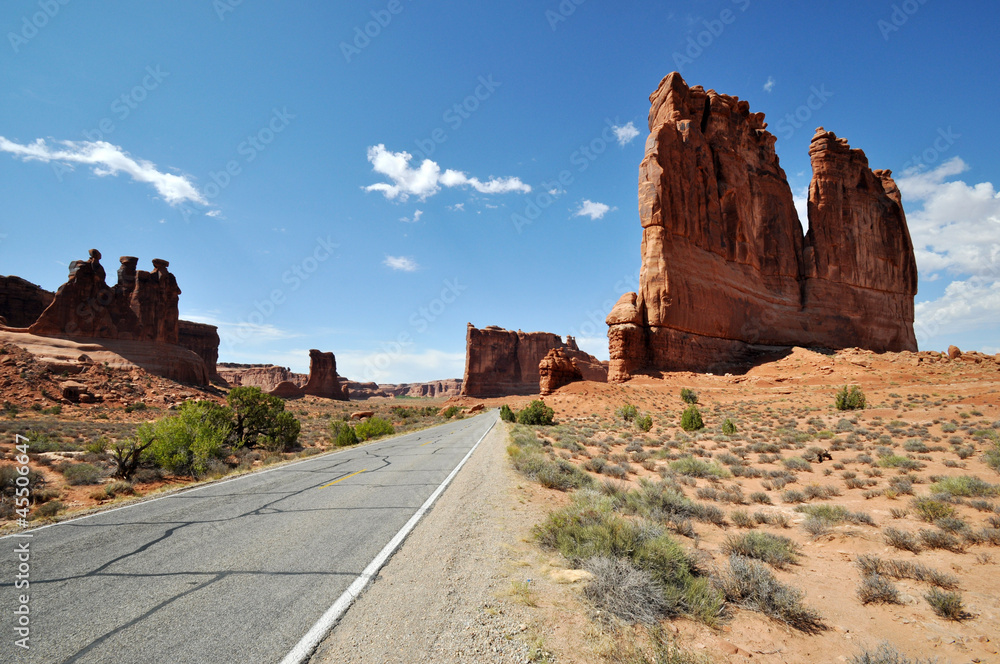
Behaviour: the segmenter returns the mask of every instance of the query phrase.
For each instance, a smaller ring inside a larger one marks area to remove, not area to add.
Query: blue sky
[[[273,362],[304,371],[309,347],[336,352],[341,375],[385,383],[462,376],[466,322],[577,335],[585,349],[607,358],[604,317],[617,296],[636,287],[641,234],[636,207],[637,172],[647,131],[648,97],[663,76],[679,68],[687,81],[750,100],[752,110],[765,112],[791,185],[800,197],[809,181],[808,143],[820,124],[865,150],[873,168],[891,168],[901,187],[920,267],[917,332],[921,348],[1000,350],[1000,201],[993,183],[1000,181],[996,27],[1000,11],[993,3],[909,0],[905,2],[779,3],[748,0],[649,2],[582,0],[486,3],[398,0],[347,3],[184,0],[158,3],[7,0],[0,13],[3,102],[0,106],[0,269],[54,290],[65,280],[68,263],[97,247],[112,275],[119,255],[136,255],[147,270],[153,257],[168,259],[182,289],[181,316],[220,325],[222,361]]]

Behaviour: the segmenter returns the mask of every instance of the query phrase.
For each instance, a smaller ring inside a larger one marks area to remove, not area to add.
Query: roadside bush
[[[334,444],[338,447],[344,447],[358,444],[359,440],[354,429],[349,423],[341,421],[333,421],[331,424],[331,434]]]
[[[506,422],[513,423],[516,421],[516,415],[510,408],[507,404],[503,404],[500,409],[500,416],[502,420]]]
[[[272,451],[281,451],[287,449],[296,443],[300,432],[300,424],[293,414],[285,412],[285,402],[281,398],[263,393],[258,387],[234,387],[227,396],[228,409],[223,409],[210,402],[197,402],[210,405],[204,407],[202,416],[207,425],[220,429],[228,424],[234,448],[252,447],[260,443],[264,447]]]
[[[766,566],[759,562],[739,555],[730,555],[728,570],[722,573],[718,581],[719,586],[727,600],[745,609],[761,613],[806,633],[817,633],[826,629],[819,614],[802,604],[803,592],[797,589],[781,583]]]
[[[388,421],[377,416],[374,416],[356,425],[355,432],[358,438],[362,441],[366,441],[375,438],[391,435],[395,433],[393,425]]]
[[[835,405],[838,410],[855,410],[864,409],[866,405],[866,398],[860,387],[855,385],[849,388],[845,385],[836,393],[835,400]]]
[[[680,392],[680,396],[685,403],[693,405],[698,403],[698,396],[696,392],[688,388],[682,388]]]
[[[39,517],[46,518],[55,516],[64,509],[64,505],[61,501],[55,500],[36,507],[34,514],[35,518]]]
[[[534,400],[524,409],[518,412],[517,417],[517,423],[527,425],[552,425],[554,418],[554,410],[546,405],[542,400]]]
[[[188,401],[181,405],[176,415],[164,418],[153,424],[143,424],[138,429],[136,437],[139,445],[146,448],[146,456],[168,472],[183,475],[199,475],[205,472],[209,460],[220,456],[224,445],[231,431],[225,409],[206,401]]]
[[[507,450],[514,468],[529,478],[549,488],[565,491],[592,485],[593,478],[577,466],[562,459],[550,459],[546,454],[540,442],[533,431],[523,426],[516,426],[512,432],[510,444]]]
[[[101,477],[101,472],[98,467],[88,463],[70,464],[64,468],[62,472],[65,479],[70,485],[88,485],[99,484]]]
[[[695,405],[691,405],[682,413],[681,420],[681,427],[686,431],[695,431],[704,428],[704,424],[699,410]]]
[[[584,589],[584,595],[598,608],[630,624],[641,623],[649,625],[656,624],[666,614],[668,608],[663,593],[651,574],[647,571],[636,567],[629,559],[598,556],[586,560],[583,564],[583,568],[592,574],[593,578]]]
[[[452,405],[441,411],[441,416],[446,419],[450,419],[460,413],[462,409],[456,405]]]

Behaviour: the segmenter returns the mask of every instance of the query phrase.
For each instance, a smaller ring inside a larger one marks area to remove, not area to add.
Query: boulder
[[[950,345],[947,352],[949,358],[953,360],[960,358],[963,354],[961,350],[955,345]]]
[[[350,414],[351,420],[359,420],[369,418],[375,415],[375,411],[357,411]]]
[[[763,113],[752,113],[746,101],[687,84],[676,71],[665,78],[650,97],[649,136],[639,172],[639,213],[642,230],[640,291],[624,295],[609,313],[610,382],[621,382],[636,374],[678,370],[713,371],[750,359],[765,347],[863,348],[878,351],[917,350],[912,323],[917,274],[914,255],[898,190],[889,171],[871,171],[864,153],[820,127],[809,146],[814,175],[809,190],[809,232],[803,235],[787,180],[774,149],[775,137],[766,130]]]
[[[288,399],[299,398],[305,395],[302,388],[294,383],[287,381],[283,381],[277,385],[274,389],[269,391],[268,394]]]

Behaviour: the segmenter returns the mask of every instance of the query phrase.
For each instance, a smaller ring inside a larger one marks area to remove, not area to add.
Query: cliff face
[[[580,357],[581,371],[586,367],[585,380],[603,380],[607,378],[602,364],[593,357],[581,352],[572,337],[568,337],[566,343],[559,335],[543,332],[526,333],[521,331],[511,331],[495,326],[478,329],[470,323],[467,329],[467,345],[466,366],[462,386],[462,396],[481,397],[491,397],[538,394],[540,387],[540,363],[550,350],[560,348],[577,353]]]
[[[54,294],[34,284],[16,276],[0,276],[0,316],[7,325],[14,328],[25,328],[34,323],[41,314],[51,303],[54,298]]]
[[[747,101],[688,85],[675,72],[666,77],[650,98],[649,136],[639,174],[639,211],[643,231],[639,293],[625,294],[608,316],[611,361],[609,381],[626,380],[635,373],[675,370],[702,371],[749,357],[755,345],[843,348],[856,345],[876,351],[917,350],[912,328],[916,267],[899,193],[888,171],[870,171],[865,155],[828,131],[818,130],[810,149],[814,174],[809,196],[810,233],[803,237],[788,183],[774,150],[775,137],[766,131],[763,113],[751,113]]]
[[[194,352],[204,360],[210,376],[214,379],[218,379],[217,364],[220,339],[216,326],[182,320],[178,321],[178,345]]]
[[[270,365],[248,365],[228,363],[220,363],[217,370],[220,377],[233,387],[238,386],[257,387],[266,392],[272,392],[280,383],[289,382],[301,386],[308,380],[308,376],[304,374],[293,373],[289,368]]]

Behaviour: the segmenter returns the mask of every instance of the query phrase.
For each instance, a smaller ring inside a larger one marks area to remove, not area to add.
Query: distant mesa
[[[767,131],[763,113],[751,113],[749,103],[699,86],[689,87],[676,71],[664,78],[650,98],[649,135],[639,173],[639,212],[642,228],[640,291],[622,296],[609,315],[610,382],[623,382],[635,375],[684,370],[707,371],[745,362],[767,347],[863,348],[875,351],[917,351],[913,327],[917,269],[899,191],[888,170],[870,170],[865,154],[831,132],[818,129],[809,148],[813,171],[808,200],[809,232],[803,235],[788,183],[774,150],[775,137]]]
[[[178,307],[180,291],[175,278],[168,270],[169,262],[154,258],[152,272],[137,270],[138,258],[129,256],[121,257],[115,286],[108,287],[100,251],[91,248],[88,260],[77,260],[70,264],[68,280],[53,294],[18,277],[0,277],[0,314],[8,325],[7,331],[74,340],[99,339],[104,348],[155,374],[181,382],[206,386],[216,373],[219,339],[215,326],[179,320]]]
[[[461,396],[485,398],[515,395],[539,394],[542,375],[539,366],[550,350],[561,349],[576,359],[582,379],[601,382],[607,382],[607,367],[594,357],[579,350],[574,337],[567,337],[565,343],[561,336],[552,333],[512,331],[495,326],[490,326],[480,329],[469,323],[467,329],[466,364]]]

